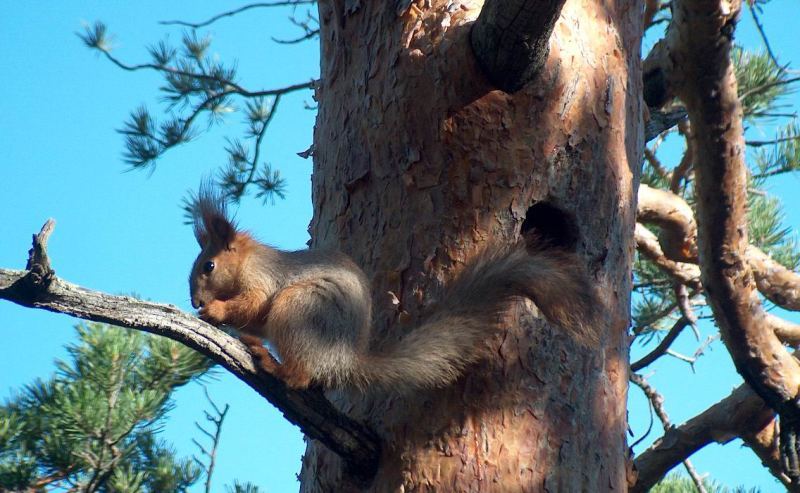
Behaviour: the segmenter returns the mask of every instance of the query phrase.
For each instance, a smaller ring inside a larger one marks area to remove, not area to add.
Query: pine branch
[[[0,298],[30,308],[42,309],[83,319],[103,322],[164,336],[179,342],[201,353],[225,368],[278,408],[288,420],[299,427],[306,435],[323,443],[340,456],[348,465],[349,472],[358,479],[366,481],[374,475],[380,455],[380,442],[374,432],[339,412],[325,397],[320,389],[296,391],[287,388],[282,381],[260,370],[244,344],[222,331],[173,306],[142,301],[131,297],[112,295],[87,289],[55,277],[53,271],[43,266],[48,265],[46,247],[47,236],[46,225],[39,240],[34,236],[34,249],[40,253],[31,256],[31,266],[25,271],[0,269]]]

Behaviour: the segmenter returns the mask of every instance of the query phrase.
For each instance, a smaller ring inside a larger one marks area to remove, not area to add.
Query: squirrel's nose
[[[191,302],[193,308],[198,309],[202,307],[203,307],[204,303],[203,302],[193,298]]]

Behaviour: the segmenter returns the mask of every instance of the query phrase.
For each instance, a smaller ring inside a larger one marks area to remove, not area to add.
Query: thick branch
[[[675,261],[666,256],[657,237],[643,225],[638,222],[635,227],[634,235],[638,251],[666,272],[676,281],[696,289],[700,289],[700,284],[699,280],[700,274],[699,268],[695,264]]]
[[[21,271],[0,269],[0,297],[26,307],[67,314],[78,318],[106,323],[144,331],[170,338],[196,350],[218,363],[244,382],[279,409],[289,421],[298,426],[306,435],[323,443],[345,460],[352,474],[362,480],[369,480],[375,472],[380,454],[380,442],[372,431],[339,412],[325,397],[321,390],[298,391],[290,390],[278,379],[258,369],[246,347],[230,335],[173,306],[142,301],[131,297],[111,295],[83,288],[52,276],[49,284],[33,290],[29,279],[36,269]]]
[[[656,189],[643,184],[639,187],[637,215],[640,221],[658,225],[662,231],[661,243],[664,247],[662,251],[654,235],[638,223],[635,232],[638,249],[680,282],[695,269],[680,262],[697,262],[687,258],[686,252],[697,251],[696,241],[697,227],[692,209],[683,198],[672,192]],[[756,246],[748,245],[744,257],[753,274],[759,291],[768,299],[780,307],[790,310],[800,310],[800,274],[785,268]]]
[[[732,394],[682,425],[665,430],[665,434],[633,461],[638,474],[637,482],[631,487],[630,492],[646,492],[671,469],[700,449],[712,442],[726,443],[741,434],[756,433],[774,418],[774,412],[746,385],[740,385]]]
[[[640,184],[638,195],[637,219],[642,222],[655,224],[662,227],[661,244],[668,258],[684,262],[697,261],[697,227],[695,223],[693,210],[682,198],[668,191],[650,187],[644,184]]]
[[[789,310],[800,311],[800,275],[784,267],[758,248],[750,246],[747,250],[747,257],[748,263],[753,272],[758,290],[768,299],[777,305]]]
[[[800,418],[797,396],[800,385],[800,365],[785,349],[772,331],[763,330],[765,313],[756,294],[755,283],[745,257],[748,244],[746,208],[747,202],[747,171],[744,161],[744,143],[741,108],[731,56],[733,31],[741,5],[740,1],[700,0],[676,0],[673,4],[673,21],[667,37],[669,60],[676,69],[669,71],[677,93],[686,105],[692,127],[690,142],[695,160],[699,252],[702,282],[721,334],[738,371],[752,388],[791,425],[784,430],[794,432]],[[796,451],[786,450],[791,476],[800,476]]]
[[[548,42],[565,0],[487,0],[472,28],[470,37],[473,50],[479,64],[492,84],[505,92],[512,93],[519,90],[535,77],[544,65],[549,51]]]

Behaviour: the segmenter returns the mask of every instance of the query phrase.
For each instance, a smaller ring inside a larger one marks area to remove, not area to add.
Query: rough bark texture
[[[564,4],[564,0],[486,0],[482,6],[480,15],[473,25],[470,39],[476,58],[484,73],[494,86],[506,92],[512,93],[521,89],[538,74],[547,59],[548,43],[555,23]]]
[[[625,487],[625,415],[628,363],[627,335],[636,186],[643,145],[640,64],[641,5],[635,2],[611,6],[590,1],[567,2],[554,31],[548,59],[538,78],[514,96],[491,90],[472,55],[468,28],[480,11],[478,2],[448,13],[446,1],[401,11],[386,2],[330,1],[320,3],[322,70],[318,91],[319,113],[315,131],[313,193],[315,215],[310,228],[315,246],[337,247],[354,257],[373,279],[378,333],[392,338],[411,325],[440,289],[487,240],[510,241],[516,237],[531,205],[547,202],[550,206],[534,208],[530,222],[574,232],[577,244],[607,303],[599,348],[579,347],[555,327],[544,324],[529,303],[518,303],[508,317],[508,332],[487,342],[491,356],[453,386],[404,397],[330,394],[343,410],[373,427],[384,441],[380,467],[370,491],[622,491]],[[335,455],[311,440],[303,462],[301,491],[317,492],[362,490],[350,484]],[[546,216],[556,208],[563,216]],[[572,217],[573,225],[559,224]]]

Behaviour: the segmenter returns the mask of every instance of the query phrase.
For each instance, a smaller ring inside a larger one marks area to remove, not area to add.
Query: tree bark
[[[636,188],[643,146],[640,57],[642,6],[638,3],[611,6],[591,1],[566,3],[550,41],[550,54],[536,79],[513,96],[492,90],[474,58],[469,39],[470,26],[480,12],[476,3],[448,11],[448,2],[435,0],[399,10],[388,2],[320,1],[321,79],[317,92],[319,112],[315,130],[313,187],[314,215],[310,228],[314,247],[336,247],[352,256],[373,280],[376,333],[389,339],[407,330],[453,276],[487,242],[515,241],[525,220],[542,234],[578,250],[604,296],[600,347],[583,348],[543,321],[530,303],[519,303],[511,309],[503,336],[487,341],[490,356],[451,387],[402,396],[332,392],[329,396],[339,408],[377,431],[383,443],[380,467],[368,491],[624,491],[626,484],[626,397],[628,370],[628,319]],[[364,491],[349,481],[337,456],[316,442],[310,440],[301,473],[301,492]]]

